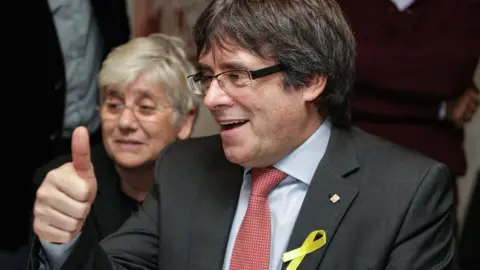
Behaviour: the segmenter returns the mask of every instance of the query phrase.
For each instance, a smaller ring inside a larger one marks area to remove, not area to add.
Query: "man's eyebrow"
[[[227,62],[219,64],[221,71],[218,72],[222,72],[232,70],[250,70],[250,68],[249,68],[242,63],[233,61],[234,62]],[[199,63],[201,64],[198,64],[199,67],[201,72],[213,72],[213,70],[209,65]]]
[[[212,71],[212,68],[208,65],[200,63],[201,64],[198,64],[200,71],[203,72],[208,71]]]
[[[242,63],[236,62],[225,62],[227,63],[222,63],[219,65],[222,70],[222,71],[235,70],[249,70],[249,68]]]

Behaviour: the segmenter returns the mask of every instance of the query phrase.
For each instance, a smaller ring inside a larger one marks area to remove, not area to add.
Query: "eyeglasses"
[[[138,120],[145,121],[157,121],[156,115],[161,111],[172,108],[169,106],[155,105],[157,106],[149,106],[138,104],[127,105],[122,102],[114,101],[105,101],[101,106],[101,113],[103,118],[109,120],[117,120],[123,113],[126,109],[130,109]]]
[[[191,91],[198,95],[205,95],[211,84],[214,78],[218,81],[219,85],[223,90],[227,92],[234,91],[237,89],[246,87],[251,85],[251,82],[256,79],[279,72],[284,70],[284,67],[280,64],[272,66],[252,71],[248,70],[230,70],[220,73],[216,75],[206,75],[202,72],[192,75],[187,77]]]

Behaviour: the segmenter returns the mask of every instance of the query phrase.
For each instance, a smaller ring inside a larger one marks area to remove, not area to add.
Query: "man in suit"
[[[204,97],[204,103],[221,126],[220,135],[188,140],[171,144],[164,149],[156,162],[155,183],[139,210],[117,231],[98,244],[93,241],[91,227],[83,225],[83,220],[95,198],[96,180],[90,160],[87,131],[82,128],[76,130],[72,139],[72,161],[53,171],[46,177],[40,188],[51,191],[35,203],[36,213],[33,226],[38,239],[30,255],[30,269],[127,269],[230,269],[326,269],[350,270],[355,269],[455,269],[454,215],[451,173],[445,165],[373,136],[349,125],[347,96],[352,84],[355,49],[354,38],[335,1],[288,0],[214,0],[199,17],[194,30],[201,72],[190,77],[192,91]]]

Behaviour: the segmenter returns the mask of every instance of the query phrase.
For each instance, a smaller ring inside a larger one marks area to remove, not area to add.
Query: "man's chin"
[[[224,153],[227,159],[231,162],[242,166],[247,167],[246,165],[251,161],[252,157],[251,152],[247,152],[242,149],[242,147],[238,146],[225,146],[224,144]]]

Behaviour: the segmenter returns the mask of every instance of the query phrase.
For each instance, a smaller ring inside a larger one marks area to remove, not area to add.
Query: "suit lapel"
[[[199,194],[196,201],[197,205],[192,219],[193,223],[190,237],[191,263],[190,269],[201,270],[222,269],[223,265],[226,248],[229,237],[231,225],[233,221],[236,209],[238,198],[243,180],[243,168],[227,161],[221,148],[219,154],[221,160],[212,161],[211,166],[206,170],[206,174],[199,177],[208,181],[203,180],[199,186]]]
[[[354,200],[358,192],[357,188],[347,182],[345,178],[348,174],[355,170],[358,166],[352,141],[348,132],[336,128],[332,128],[331,138],[324,157],[317,168],[304,201],[291,235],[286,252],[302,246],[303,242],[312,231],[319,230],[324,230],[326,233],[327,241],[325,246],[305,256],[298,269],[301,270],[312,270],[317,268],[328,249],[330,242],[332,241],[337,228],[350,205]],[[334,204],[330,199],[335,194],[341,198]],[[283,264],[283,270],[288,266],[289,262]]]

